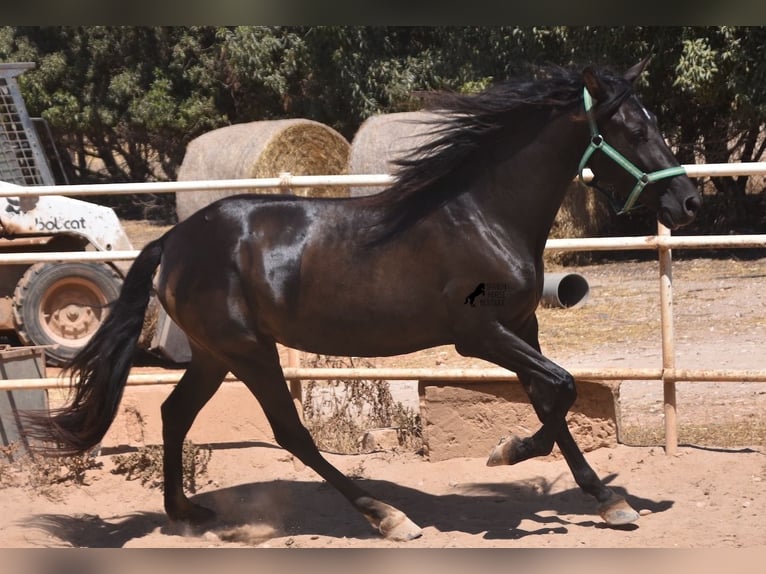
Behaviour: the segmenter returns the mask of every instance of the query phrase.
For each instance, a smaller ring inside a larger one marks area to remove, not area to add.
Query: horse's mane
[[[582,104],[583,72],[557,67],[540,69],[537,78],[514,78],[496,83],[481,93],[465,94],[450,92],[436,92],[421,94],[427,109],[434,112],[434,119],[424,120],[430,127],[427,141],[412,151],[412,156],[394,160],[394,184],[369,200],[375,205],[382,206],[382,219],[376,223],[375,241],[392,235],[414,223],[431,211],[467,190],[464,183],[480,165],[482,156],[500,136],[508,134],[512,137],[533,138],[537,132],[520,128],[532,121],[541,119]],[[604,82],[617,88],[615,99],[622,101],[630,86],[622,77],[603,70],[598,73]]]

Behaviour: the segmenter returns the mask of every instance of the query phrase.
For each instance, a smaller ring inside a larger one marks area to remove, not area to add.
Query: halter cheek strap
[[[664,179],[686,174],[685,168],[680,165],[655,171],[647,174],[637,167],[612,146],[605,142],[603,137],[599,132],[592,109],[593,105],[592,98],[586,87],[583,91],[584,105],[589,124],[591,135],[590,141],[580,161],[578,170],[580,183],[593,186],[584,182],[583,171],[594,152],[600,150],[636,179],[636,183],[622,207],[617,204],[612,196],[608,195],[609,200],[618,215],[623,214],[633,209],[641,193],[648,184]]]

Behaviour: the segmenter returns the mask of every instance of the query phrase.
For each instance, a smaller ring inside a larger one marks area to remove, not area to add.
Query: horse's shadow
[[[39,515],[28,520],[27,525],[41,529],[74,546],[83,547],[123,547],[129,540],[144,536],[159,528],[165,534],[201,534],[212,531],[220,540],[255,545],[277,536],[317,535],[341,538],[371,539],[378,537],[362,517],[328,484],[318,481],[284,481],[278,480],[237,485],[196,495],[193,500],[216,511],[219,518],[205,529],[192,532],[169,523],[163,513],[141,512],[109,520],[91,516]],[[595,514],[594,501],[577,488],[550,494],[552,483],[541,477],[521,483],[469,483],[456,486],[454,493],[438,495],[380,480],[358,480],[361,486],[387,502],[401,509],[422,528],[432,527],[442,532],[454,531],[482,535],[486,539],[516,539],[537,535],[566,534],[572,525],[609,529]],[[655,513],[667,510],[674,504],[671,500],[654,501],[629,495],[620,487],[613,487],[614,491],[625,497],[632,506]],[[634,524],[622,528],[629,530],[639,528]],[[610,475],[604,482],[612,481],[616,475]],[[582,515],[594,517],[582,520]]]
[[[139,512],[128,515],[113,517],[107,520],[98,516],[78,514],[69,515],[63,514],[45,514],[35,515],[26,519],[23,524],[29,528],[41,530],[59,539],[62,543],[76,547],[95,548],[122,548],[128,541],[145,536],[167,523],[166,517],[163,513],[149,512]]]

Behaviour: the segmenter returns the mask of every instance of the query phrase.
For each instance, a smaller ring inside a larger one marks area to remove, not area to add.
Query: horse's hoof
[[[216,514],[213,510],[191,503],[181,511],[167,511],[168,516],[172,522],[178,522],[188,524],[192,526],[200,526],[208,524],[216,520]]]
[[[422,535],[422,529],[413,522],[403,513],[399,512],[400,516],[395,515],[387,518],[382,521],[379,527],[380,533],[387,539],[395,541],[409,541],[418,538]]]
[[[356,505],[373,527],[379,531],[386,539],[397,541],[408,541],[422,536],[422,530],[401,511],[394,507],[369,497],[362,497],[356,501]]]
[[[518,451],[523,439],[514,436],[512,437],[505,437],[500,440],[490,453],[486,465],[490,467],[504,465],[512,465],[523,460],[518,456]]]
[[[602,505],[599,511],[601,516],[608,525],[613,526],[623,526],[634,522],[639,519],[639,513],[634,510],[622,497]]]

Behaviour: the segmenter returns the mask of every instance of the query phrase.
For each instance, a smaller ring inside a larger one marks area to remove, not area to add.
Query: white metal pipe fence
[[[178,192],[223,189],[238,190],[343,185],[366,186],[388,185],[394,181],[393,176],[386,174],[338,175],[314,175],[306,176],[284,173],[276,177],[268,178],[161,182],[70,185],[62,186],[51,185],[45,186],[24,187],[0,181],[0,197],[55,195],[77,196],[82,195],[107,195]],[[689,177],[710,177],[752,175],[766,175],[766,162],[749,162],[726,164],[690,164],[684,166]],[[593,177],[592,172],[586,168],[583,173],[584,181],[590,181]]]
[[[731,236],[693,236],[673,237],[667,228],[658,223],[658,234],[650,236],[630,237],[548,239],[545,249],[563,251],[657,250],[659,259],[660,279],[662,365],[656,368],[624,369],[604,368],[572,369],[572,374],[580,380],[658,380],[664,384],[666,452],[673,455],[678,443],[675,386],[677,381],[766,382],[766,370],[721,370],[675,369],[672,300],[672,269],[671,250],[675,248],[693,249],[748,248],[766,247],[766,234]],[[163,193],[223,189],[240,190],[341,185],[367,186],[388,185],[394,180],[392,176],[382,174],[368,175],[301,176],[286,173],[274,178],[196,181],[23,187],[0,181],[0,197],[55,195],[77,196],[84,195]],[[369,368],[333,369],[301,368],[294,352],[285,370],[285,378],[293,383],[302,379],[397,380],[481,381],[516,380],[516,375],[504,369],[413,369]],[[41,262],[132,260],[139,252],[135,250],[104,252],[50,253],[17,253],[0,255],[0,264],[23,264]],[[753,175],[766,175],[766,162],[749,163],[685,165],[689,177],[707,177]],[[68,382],[55,378],[40,379],[21,379],[0,381],[0,390],[67,387]],[[175,384],[182,375],[175,373],[131,374],[127,382],[131,385]],[[586,169],[585,180],[592,179],[592,174]],[[230,374],[227,380],[234,381]]]

